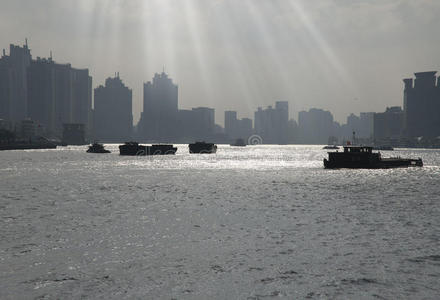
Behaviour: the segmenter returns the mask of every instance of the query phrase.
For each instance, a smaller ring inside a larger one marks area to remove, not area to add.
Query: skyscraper
[[[124,85],[118,74],[113,78],[107,78],[104,86],[101,85],[94,90],[94,122],[95,138],[104,141],[120,142],[127,141],[131,139],[133,127],[132,104],[132,91]]]
[[[70,64],[59,64],[54,62],[52,58],[46,59],[39,58],[32,60],[27,71],[28,93],[28,117],[44,128],[45,135],[51,137],[61,137],[63,129],[63,124],[83,124],[87,135],[89,135],[92,127],[91,120],[92,94],[92,79],[89,75],[88,69],[73,69]]]
[[[298,114],[298,119],[299,139],[300,143],[307,144],[327,144],[330,136],[335,136],[334,123],[333,115],[329,111],[325,111],[321,109],[312,108],[308,111],[300,111]]]
[[[144,84],[144,95],[143,112],[141,116],[140,124],[142,137],[148,140],[164,141],[173,139],[177,136],[178,94],[178,86],[174,84],[172,80],[166,73],[162,72],[161,74],[155,74],[153,80]]]
[[[27,43],[22,47],[21,47],[10,44],[10,54],[8,57],[3,49],[3,55],[0,60],[0,118],[14,122],[18,122],[26,118],[28,113],[27,100],[27,69],[31,61],[31,55]]]
[[[271,106],[265,109],[259,108],[255,113],[255,133],[260,136],[265,144],[287,144],[288,140],[288,123],[289,119],[288,102],[286,101],[277,101],[276,104],[275,109]]]
[[[432,71],[428,72],[423,72],[415,73],[416,78],[413,85],[413,78],[403,80],[405,85],[404,90],[404,126],[405,134],[409,137],[417,137],[421,136],[430,137],[435,137],[440,136],[440,77],[438,80],[435,75],[437,71]]]

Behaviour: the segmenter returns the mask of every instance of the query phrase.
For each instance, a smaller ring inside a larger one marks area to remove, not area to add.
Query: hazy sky
[[[179,107],[184,108],[206,106],[216,108],[216,122],[223,124],[223,110],[237,110],[240,117],[252,117],[257,106],[268,106],[279,100],[290,101],[290,116],[297,120],[297,111],[315,107],[331,110],[337,120],[345,122],[347,113],[365,111],[384,111],[387,106],[402,105],[403,79],[419,71],[440,70],[440,0],[434,0],[233,0],[0,0],[0,47],[8,49],[10,43],[22,44],[27,36],[33,56],[48,57],[51,49],[56,61],[62,63],[70,62],[76,68],[89,68],[95,87],[118,71],[126,84],[133,89],[134,116],[136,120],[142,108],[142,83],[150,80],[155,72],[161,72],[163,67],[179,86]]]

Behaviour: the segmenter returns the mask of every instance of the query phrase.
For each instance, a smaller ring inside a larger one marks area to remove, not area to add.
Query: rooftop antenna
[[[50,50],[50,60],[54,59],[53,58],[52,54],[52,50]]]
[[[25,38],[25,46],[28,47],[28,40],[29,39]]]

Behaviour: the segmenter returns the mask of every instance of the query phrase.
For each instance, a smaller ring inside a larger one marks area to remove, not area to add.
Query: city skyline
[[[414,72],[440,69],[436,54],[440,48],[435,36],[435,17],[440,10],[440,4],[430,1],[421,1],[416,4],[399,1],[378,1],[366,3],[342,1],[327,2],[281,1],[262,2],[248,1],[233,4],[229,1],[185,1],[173,5],[168,1],[121,2],[113,1],[78,1],[74,3],[45,0],[37,3],[26,3],[27,9],[23,9],[23,1],[2,1],[0,42],[3,49],[10,43],[21,44],[26,36],[35,56],[48,57],[51,50],[56,61],[69,62],[81,68],[88,68],[96,83],[103,81],[117,70],[133,90],[134,121],[138,121],[142,106],[142,83],[164,67],[181,88],[179,97],[181,108],[206,106],[215,108],[218,123],[223,124],[223,111],[236,109],[243,118],[252,118],[255,107],[266,107],[277,101],[290,101],[290,115],[296,118],[298,112],[314,107],[319,107],[333,112],[336,120],[342,123],[351,112],[382,111],[388,106],[400,105],[403,96],[401,79],[411,76]],[[46,10],[52,11],[46,19]]]

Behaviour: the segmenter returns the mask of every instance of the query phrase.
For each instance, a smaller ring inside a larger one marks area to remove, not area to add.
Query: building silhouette
[[[0,60],[0,118],[6,120],[13,122],[19,122],[27,118],[28,114],[28,99],[27,94],[28,92],[27,69],[31,62],[32,57],[26,41],[26,44],[22,47],[16,46],[11,44],[9,56],[5,55],[7,51],[3,50],[3,54]]]
[[[260,136],[264,144],[287,144],[288,140],[289,117],[288,102],[286,101],[277,101],[275,107],[270,106],[265,109],[259,107],[255,114],[255,126],[254,130],[256,134]]]
[[[171,140],[177,138],[178,134],[177,126],[178,122],[178,86],[174,84],[172,80],[166,73],[162,72],[160,75],[156,73],[151,81],[144,84],[144,93],[143,110],[139,124],[141,137],[146,140],[161,141]]]
[[[338,135],[333,116],[330,112],[320,109],[313,108],[308,111],[300,111],[298,114],[298,120],[299,142],[305,144],[327,144],[330,138]]]
[[[247,118],[237,119],[237,111],[225,111],[225,133],[229,138],[230,142],[240,138],[246,140],[253,134],[253,124],[252,119]]]
[[[402,132],[404,123],[404,113],[400,106],[387,107],[385,112],[381,113],[374,113],[374,138],[376,142],[380,144],[381,139],[382,140],[398,139],[402,136]]]
[[[341,125],[339,135],[343,139],[349,140],[352,138],[352,134],[354,131],[357,138],[365,140],[373,138],[374,118],[374,112],[361,112],[359,117],[355,114],[351,113],[347,118],[346,124]]]
[[[10,53],[7,57],[5,49],[0,60],[0,118],[10,122],[14,128],[19,127],[23,120],[30,119],[38,129],[38,133],[51,138],[61,138],[63,130],[63,124],[74,123],[83,124],[89,134],[91,127],[92,79],[89,75],[88,69],[73,69],[70,64],[57,64],[51,58],[45,59],[38,58],[33,60],[27,43],[22,47],[10,45]]]
[[[61,137],[64,124],[83,124],[87,136],[89,136],[92,128],[92,114],[91,110],[92,104],[92,79],[89,75],[88,69],[78,69],[72,68],[70,64],[59,64],[54,62],[52,58],[46,59],[39,58],[32,60],[28,69],[27,75],[28,81],[28,117],[35,121],[39,126],[44,128],[44,134],[49,137]]]
[[[128,141],[132,138],[133,128],[132,101],[132,90],[125,86],[118,74],[117,73],[114,78],[107,78],[105,82],[105,86],[101,85],[94,90],[94,137],[100,141],[111,142],[121,142]]]
[[[432,71],[428,72],[423,72],[415,73],[415,81],[411,78],[402,80],[404,81],[404,132],[407,137],[420,137],[422,136],[430,138],[440,136],[440,77],[436,78],[436,71]]]

